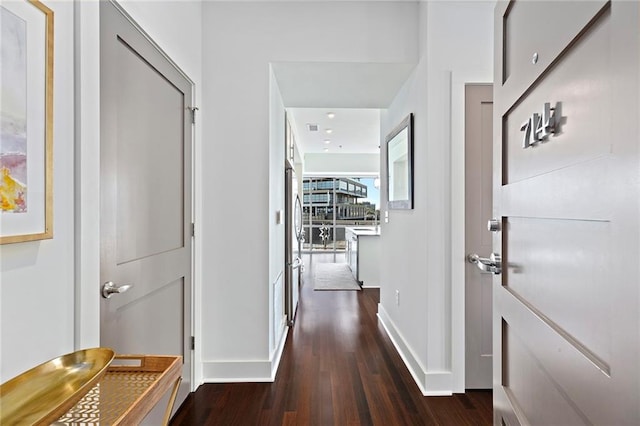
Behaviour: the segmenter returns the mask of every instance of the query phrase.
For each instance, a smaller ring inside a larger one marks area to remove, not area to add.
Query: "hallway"
[[[489,425],[492,421],[491,392],[478,391],[446,397],[423,397],[376,317],[379,289],[365,289],[361,291],[314,291],[308,283],[311,269],[307,258],[296,322],[289,334],[275,383],[204,384],[194,393],[189,396],[172,421],[172,425],[442,425]],[[323,261],[322,257],[314,255],[314,261]]]

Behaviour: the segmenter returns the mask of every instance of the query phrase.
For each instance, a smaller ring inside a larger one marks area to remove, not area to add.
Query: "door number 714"
[[[556,130],[556,125],[555,108],[551,108],[550,103],[545,103],[542,114],[535,113],[525,122],[524,122],[519,130],[524,131],[523,144],[523,150],[538,143],[546,141],[550,134],[555,134]]]

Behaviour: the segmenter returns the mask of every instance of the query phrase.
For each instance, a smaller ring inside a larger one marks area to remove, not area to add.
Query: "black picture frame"
[[[386,149],[387,203],[388,209],[413,209],[414,177],[413,169],[414,165],[413,142],[413,113],[410,113],[406,118],[389,133],[385,139]]]

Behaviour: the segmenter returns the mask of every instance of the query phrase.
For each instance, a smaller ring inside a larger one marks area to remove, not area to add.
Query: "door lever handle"
[[[474,264],[482,271],[488,273],[492,273],[496,275],[501,274],[502,270],[502,265],[501,256],[496,253],[492,253],[489,258],[483,258],[478,255],[474,253],[468,255],[467,258],[468,262]]]
[[[109,281],[104,284],[102,288],[102,297],[108,299],[114,294],[118,294],[123,293],[129,290],[133,286],[130,284],[120,286],[116,286],[113,282]]]
[[[293,269],[299,268],[302,264],[302,260],[300,257],[296,257],[291,263],[287,263],[287,266],[289,266]]]

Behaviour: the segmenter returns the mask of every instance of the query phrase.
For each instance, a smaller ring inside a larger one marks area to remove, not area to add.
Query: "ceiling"
[[[311,62],[288,62],[284,63],[273,63],[272,66],[286,107],[312,107],[321,108],[325,107],[344,108],[387,108],[414,68],[416,64],[394,63],[355,63]]]
[[[340,108],[287,108],[287,112],[293,127],[299,149],[304,153],[350,154],[359,153],[379,153],[380,109]],[[309,131],[309,124],[317,125],[318,131]],[[328,117],[329,113],[335,114],[333,118]]]
[[[380,110],[388,107],[414,68],[416,64],[380,63],[357,63],[290,62],[271,64],[291,123],[294,128],[297,144],[303,155],[309,153],[333,154],[338,153],[379,153],[380,137]],[[308,131],[307,124],[318,124],[319,130],[314,132]],[[332,111],[336,117],[330,118],[326,115]],[[326,133],[326,129],[331,129],[333,133]],[[328,139],[331,143],[324,143]]]

